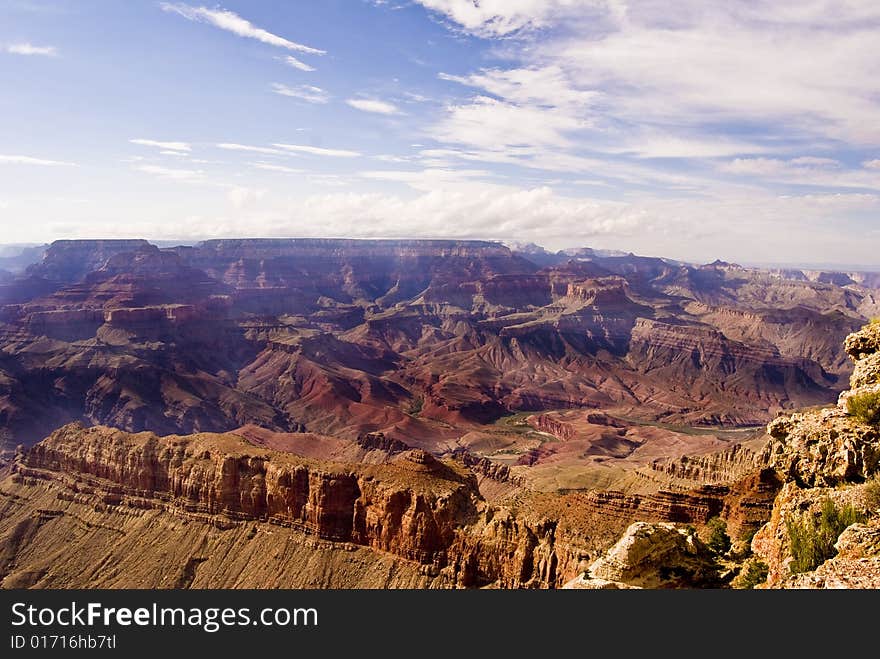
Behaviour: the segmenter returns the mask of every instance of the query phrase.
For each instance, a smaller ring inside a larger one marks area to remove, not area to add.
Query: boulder
[[[602,557],[592,564],[586,574],[579,578],[584,584],[569,583],[570,587],[607,589],[612,587],[607,582],[614,582],[616,588],[636,587],[641,588],[691,588],[720,586],[719,566],[712,551],[698,538],[693,527],[684,527],[669,523],[636,522],[630,526],[618,542]]]

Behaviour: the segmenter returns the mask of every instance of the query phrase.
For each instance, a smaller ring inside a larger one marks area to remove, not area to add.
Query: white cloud
[[[284,152],[275,148],[245,145],[234,143],[218,143],[215,146],[221,149],[233,151],[238,151],[258,153],[262,154],[279,155],[283,154]]]
[[[407,157],[388,154],[379,154],[372,157],[378,160],[385,162],[403,163],[412,161],[414,159],[411,157]]]
[[[281,230],[285,234],[306,232],[316,236],[488,238],[519,236],[549,240],[572,240],[574,234],[581,240],[616,232],[630,234],[648,224],[642,211],[623,204],[561,197],[548,188],[521,190],[488,185],[481,189],[471,186],[458,188],[444,185],[410,199],[385,194],[339,193],[309,197],[292,203],[285,216],[268,229],[274,235]],[[308,223],[292,223],[290,218],[309,218]]]
[[[265,196],[267,190],[257,189],[241,186],[233,186],[227,192],[227,198],[234,208],[240,209],[250,204],[258,202]]]
[[[270,163],[265,163],[260,162],[256,163],[249,163],[254,167],[262,170],[290,174],[301,174],[305,172],[305,170],[293,168],[281,165]]]
[[[764,180],[775,181],[800,185],[809,185],[833,188],[867,188],[880,190],[880,171],[876,171],[871,168],[861,169],[846,169],[841,162],[830,158],[805,156],[786,160],[771,158],[739,158],[720,164],[719,169],[724,172],[742,176],[756,177]]]
[[[491,37],[508,35],[523,29],[545,27],[554,19],[578,9],[582,9],[601,4],[595,0],[482,0],[478,2],[474,0],[415,0],[425,7],[443,14],[460,25],[466,30],[480,36]]]
[[[54,57],[58,54],[56,46],[35,46],[27,42],[10,44],[5,47],[6,53],[29,56],[43,56]]]
[[[163,150],[159,151],[160,156],[161,155],[181,157],[185,157],[189,154],[185,153],[187,152],[168,150]]]
[[[481,90],[474,98],[449,102],[445,114],[429,132],[448,154],[430,165],[445,166],[453,158],[520,165],[614,177],[638,184],[638,178],[668,187],[710,187],[723,184],[706,164],[679,174],[658,163],[637,164],[631,159],[710,159],[816,150],[826,151],[841,142],[855,148],[880,143],[880,96],[873,94],[880,58],[880,4],[868,2],[803,2],[799,0],[758,0],[748,3],[707,3],[702,0],[681,0],[673,13],[655,0],[418,0],[422,5],[439,12],[467,31],[486,37],[513,37],[518,42],[502,41],[497,51],[515,65],[456,75],[441,73],[439,78]],[[807,172],[812,185],[876,187],[876,180],[841,168],[825,171],[821,162],[793,158],[783,166],[770,164],[773,180],[803,182]],[[728,174],[753,164],[714,168]],[[529,28],[553,27],[539,34]]]
[[[211,9],[204,7],[194,7],[181,3],[160,2],[160,6],[164,11],[176,13],[192,21],[203,22],[233,33],[242,37],[254,39],[269,45],[295,51],[316,55],[326,53],[324,51],[291,41],[258,27],[231,11],[220,9]]]
[[[129,142],[133,144],[158,148],[165,151],[187,152],[191,152],[191,144],[184,142],[160,141],[139,138],[137,139],[130,139]]]
[[[584,112],[601,98],[601,92],[595,90],[577,89],[559,64],[549,66],[509,69],[488,69],[466,76],[456,76],[441,72],[437,76],[443,80],[450,81],[484,90],[509,102],[520,104],[535,104],[542,107],[569,107]]]
[[[535,50],[535,58],[562,66],[578,85],[605,91],[604,110],[616,119],[641,124],[661,124],[691,131],[717,132],[702,125],[709,122],[716,126],[728,122],[766,123],[765,131],[782,135],[808,135],[866,143],[880,143],[880,126],[872,119],[880,110],[880,101],[866,91],[874,88],[880,55],[877,21],[880,11],[868,8],[869,3],[796,2],[714,3],[687,0],[677,3],[674,17],[650,0],[631,0],[617,17],[607,13],[605,31],[586,30],[548,41]],[[862,12],[850,12],[848,7],[862,6]],[[840,20],[847,13],[854,21]]]
[[[365,112],[389,115],[401,114],[400,110],[394,105],[388,102],[374,99],[347,99],[345,103],[354,108]]]
[[[441,141],[495,150],[527,146],[532,147],[563,147],[572,145],[568,134],[586,126],[583,121],[567,113],[530,106],[522,106],[484,96],[479,96],[467,103],[448,106],[446,117],[432,130],[432,136]]]
[[[725,137],[721,135],[713,136],[682,136],[669,134],[661,131],[645,130],[647,131],[634,130],[625,135],[619,136],[619,142],[606,145],[597,145],[597,150],[606,153],[631,155],[640,158],[713,158],[746,154],[757,154],[772,151],[771,147]]]
[[[360,152],[350,150],[330,149],[318,147],[299,145],[295,145],[278,143],[272,145],[278,148],[291,152],[323,156],[349,158],[362,156]]]
[[[760,176],[794,173],[798,171],[836,169],[841,165],[837,160],[822,158],[802,157],[797,159],[786,160],[771,158],[738,158],[720,166],[721,170],[729,173]]]
[[[424,95],[412,92],[403,92],[403,96],[413,102],[418,103],[425,103],[433,101],[431,98]]]
[[[316,70],[315,68],[292,56],[286,56],[280,59],[289,66],[296,69],[307,72],[312,72]]]
[[[485,179],[494,177],[493,173],[487,170],[448,169],[436,168],[430,168],[419,171],[407,171],[381,170],[360,172],[360,176],[368,179],[403,183],[414,189],[427,192],[442,188],[462,190],[466,188],[474,190],[480,193],[492,189],[493,185],[484,181],[475,181],[475,179]]]
[[[156,176],[160,178],[177,181],[195,182],[202,181],[205,174],[203,170],[198,170],[171,168],[153,165],[140,165],[134,168],[141,172]]]
[[[329,103],[330,97],[323,89],[309,85],[302,85],[295,87],[291,87],[281,83],[273,83],[272,86],[274,93],[285,96],[297,98],[311,103],[320,104]]]
[[[76,166],[76,164],[71,162],[52,160],[20,155],[0,155],[0,164],[18,164],[44,166]]]
[[[873,159],[875,160],[870,160],[863,163],[863,166],[867,169],[875,169],[880,170],[880,159]]]

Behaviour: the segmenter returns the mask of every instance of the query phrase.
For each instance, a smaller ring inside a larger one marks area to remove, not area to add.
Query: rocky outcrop
[[[872,392],[880,394],[880,371],[875,366],[876,357],[880,354],[880,323],[871,323],[858,332],[848,336],[845,342],[846,350],[855,363],[855,369],[851,378],[852,389],[842,393],[837,407],[775,418],[768,426],[768,432],[772,438],[764,450],[763,459],[799,483],[810,487],[831,486],[862,481],[880,471],[880,428],[849,414],[847,402],[852,396]]]
[[[651,470],[668,478],[686,483],[703,483],[708,484],[733,482],[754,471],[761,462],[752,450],[740,444],[735,444],[728,449],[701,455],[687,455],[677,459],[659,459],[652,461],[649,466]]]
[[[572,440],[577,437],[577,430],[570,424],[547,415],[531,415],[525,420],[529,425],[537,430],[551,435],[563,441]]]
[[[877,526],[879,520],[867,494],[878,486],[876,478],[880,470],[880,429],[869,420],[848,414],[847,400],[850,396],[880,387],[880,377],[873,368],[873,357],[880,352],[880,324],[873,323],[846,338],[845,346],[856,367],[851,380],[853,390],[841,394],[839,407],[779,417],[767,426],[771,437],[761,457],[788,480],[775,500],[770,519],[757,533],[752,542],[752,550],[768,567],[767,587],[796,588],[859,588],[880,586],[880,559]],[[802,544],[824,542],[820,550],[807,553]],[[867,524],[852,522],[859,519],[867,520]],[[826,541],[835,541],[829,551]]]
[[[509,466],[492,461],[485,457],[477,456],[465,449],[459,448],[452,452],[452,456],[463,464],[476,474],[500,483],[509,483],[516,486],[525,486],[524,478],[512,474]]]
[[[637,522],[631,525],[617,543],[602,557],[593,563],[585,573],[565,584],[564,588],[579,589],[651,588],[695,588],[718,587],[722,582],[714,553],[699,539],[694,529],[683,528],[673,524]]]
[[[801,413],[777,418],[768,425],[768,432],[772,438],[762,453],[761,458],[799,483],[809,486],[832,486],[865,479],[877,471],[880,466],[880,433],[877,428],[866,425],[854,419],[839,409],[825,409],[818,412]]]

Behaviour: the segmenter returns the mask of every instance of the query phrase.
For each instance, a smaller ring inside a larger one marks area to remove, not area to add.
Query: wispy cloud
[[[35,46],[28,42],[9,44],[4,48],[8,53],[13,54],[29,56],[41,56],[54,57],[58,55],[57,47],[51,46]]]
[[[737,158],[729,162],[721,163],[718,167],[720,171],[736,175],[756,178],[762,181],[774,181],[796,185],[804,185],[834,188],[864,188],[880,190],[880,167],[871,167],[869,163],[864,163],[864,169],[845,168],[843,162],[825,157],[804,156],[787,160],[775,158]]]
[[[447,169],[430,168],[420,171],[377,170],[361,172],[360,176],[368,179],[403,183],[417,190],[429,193],[439,189],[474,190],[480,194],[497,187],[482,181],[475,182],[475,179],[485,179],[493,177],[493,173],[487,170]],[[509,187],[503,186],[509,191]]]
[[[247,145],[235,143],[218,143],[215,146],[221,149],[232,151],[236,151],[276,155],[280,155],[285,152],[275,148]]]
[[[526,29],[546,27],[551,20],[567,13],[572,13],[589,7],[604,4],[593,0],[486,0],[479,2],[472,0],[414,0],[427,8],[443,14],[469,32],[485,37],[495,37],[508,35]],[[611,7],[616,8],[617,2],[608,2]]]
[[[286,56],[278,59],[282,61],[293,68],[303,71],[308,72],[312,72],[316,70],[315,68],[303,62],[295,57],[291,56]]]
[[[302,85],[293,87],[280,83],[273,83],[272,88],[273,92],[280,95],[304,100],[310,103],[321,104],[329,103],[330,98],[329,94],[321,88],[309,85]]]
[[[334,157],[352,158],[361,156],[361,153],[353,150],[331,149],[309,146],[278,143],[272,146],[292,152],[323,156]]]
[[[130,139],[129,142],[133,144],[158,148],[165,151],[186,152],[191,152],[191,145],[185,142],[167,141],[159,141],[148,139],[136,138],[138,139]]]
[[[721,166],[722,170],[730,173],[763,176],[785,173],[799,173],[834,170],[841,168],[841,164],[838,160],[822,157],[805,156],[787,160],[768,158],[738,158]]]
[[[412,92],[407,91],[403,92],[403,96],[413,102],[418,103],[425,103],[433,101],[431,98],[424,95]]]
[[[198,170],[171,168],[153,165],[140,165],[134,168],[138,171],[166,179],[178,181],[186,181],[190,182],[203,180],[205,172],[202,170]]]
[[[45,166],[76,166],[76,163],[38,158],[20,155],[0,155],[0,164],[13,164]]]
[[[346,103],[350,106],[361,111],[378,114],[389,115],[401,114],[401,111],[396,106],[389,102],[373,99],[347,99]]]
[[[275,164],[258,162],[259,163],[250,163],[251,166],[262,170],[290,174],[301,174],[305,172],[305,170],[293,168]]]
[[[455,23],[460,29],[489,38],[506,38],[498,46],[514,64],[506,68],[485,69],[465,75],[440,74],[439,78],[481,90],[473,98],[449,101],[444,115],[429,134],[438,141],[459,149],[458,157],[562,170],[569,164],[579,173],[628,176],[654,170],[658,175],[644,179],[671,189],[702,177],[705,191],[722,184],[716,173],[753,177],[750,185],[768,188],[769,182],[851,187],[875,187],[867,169],[828,168],[814,160],[753,157],[809,151],[826,152],[841,142],[855,149],[880,144],[880,125],[874,119],[880,112],[880,96],[866,92],[876,88],[880,7],[877,3],[835,3],[782,0],[747,3],[707,3],[702,0],[679,0],[674,18],[653,0],[519,0],[515,1],[415,0]],[[738,157],[718,167],[685,161]],[[682,170],[670,170],[660,159],[682,159]],[[527,48],[506,48],[512,38]],[[549,26],[555,29],[537,33],[529,29]]]
[[[206,23],[235,34],[242,37],[254,39],[269,45],[294,51],[316,55],[323,54],[327,51],[314,48],[294,42],[256,26],[232,11],[221,9],[210,9],[203,6],[195,7],[181,3],[160,2],[160,6],[164,11],[178,14],[189,20]]]

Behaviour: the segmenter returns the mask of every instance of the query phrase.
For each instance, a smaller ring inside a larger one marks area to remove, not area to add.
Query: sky
[[[0,242],[41,242],[67,238],[126,237],[190,241],[216,237],[296,237],[469,238],[538,243],[549,249],[588,246],[702,262],[720,259],[745,263],[822,263],[880,265],[880,7],[874,0],[524,0],[226,0],[220,4],[145,0],[0,0]]]

